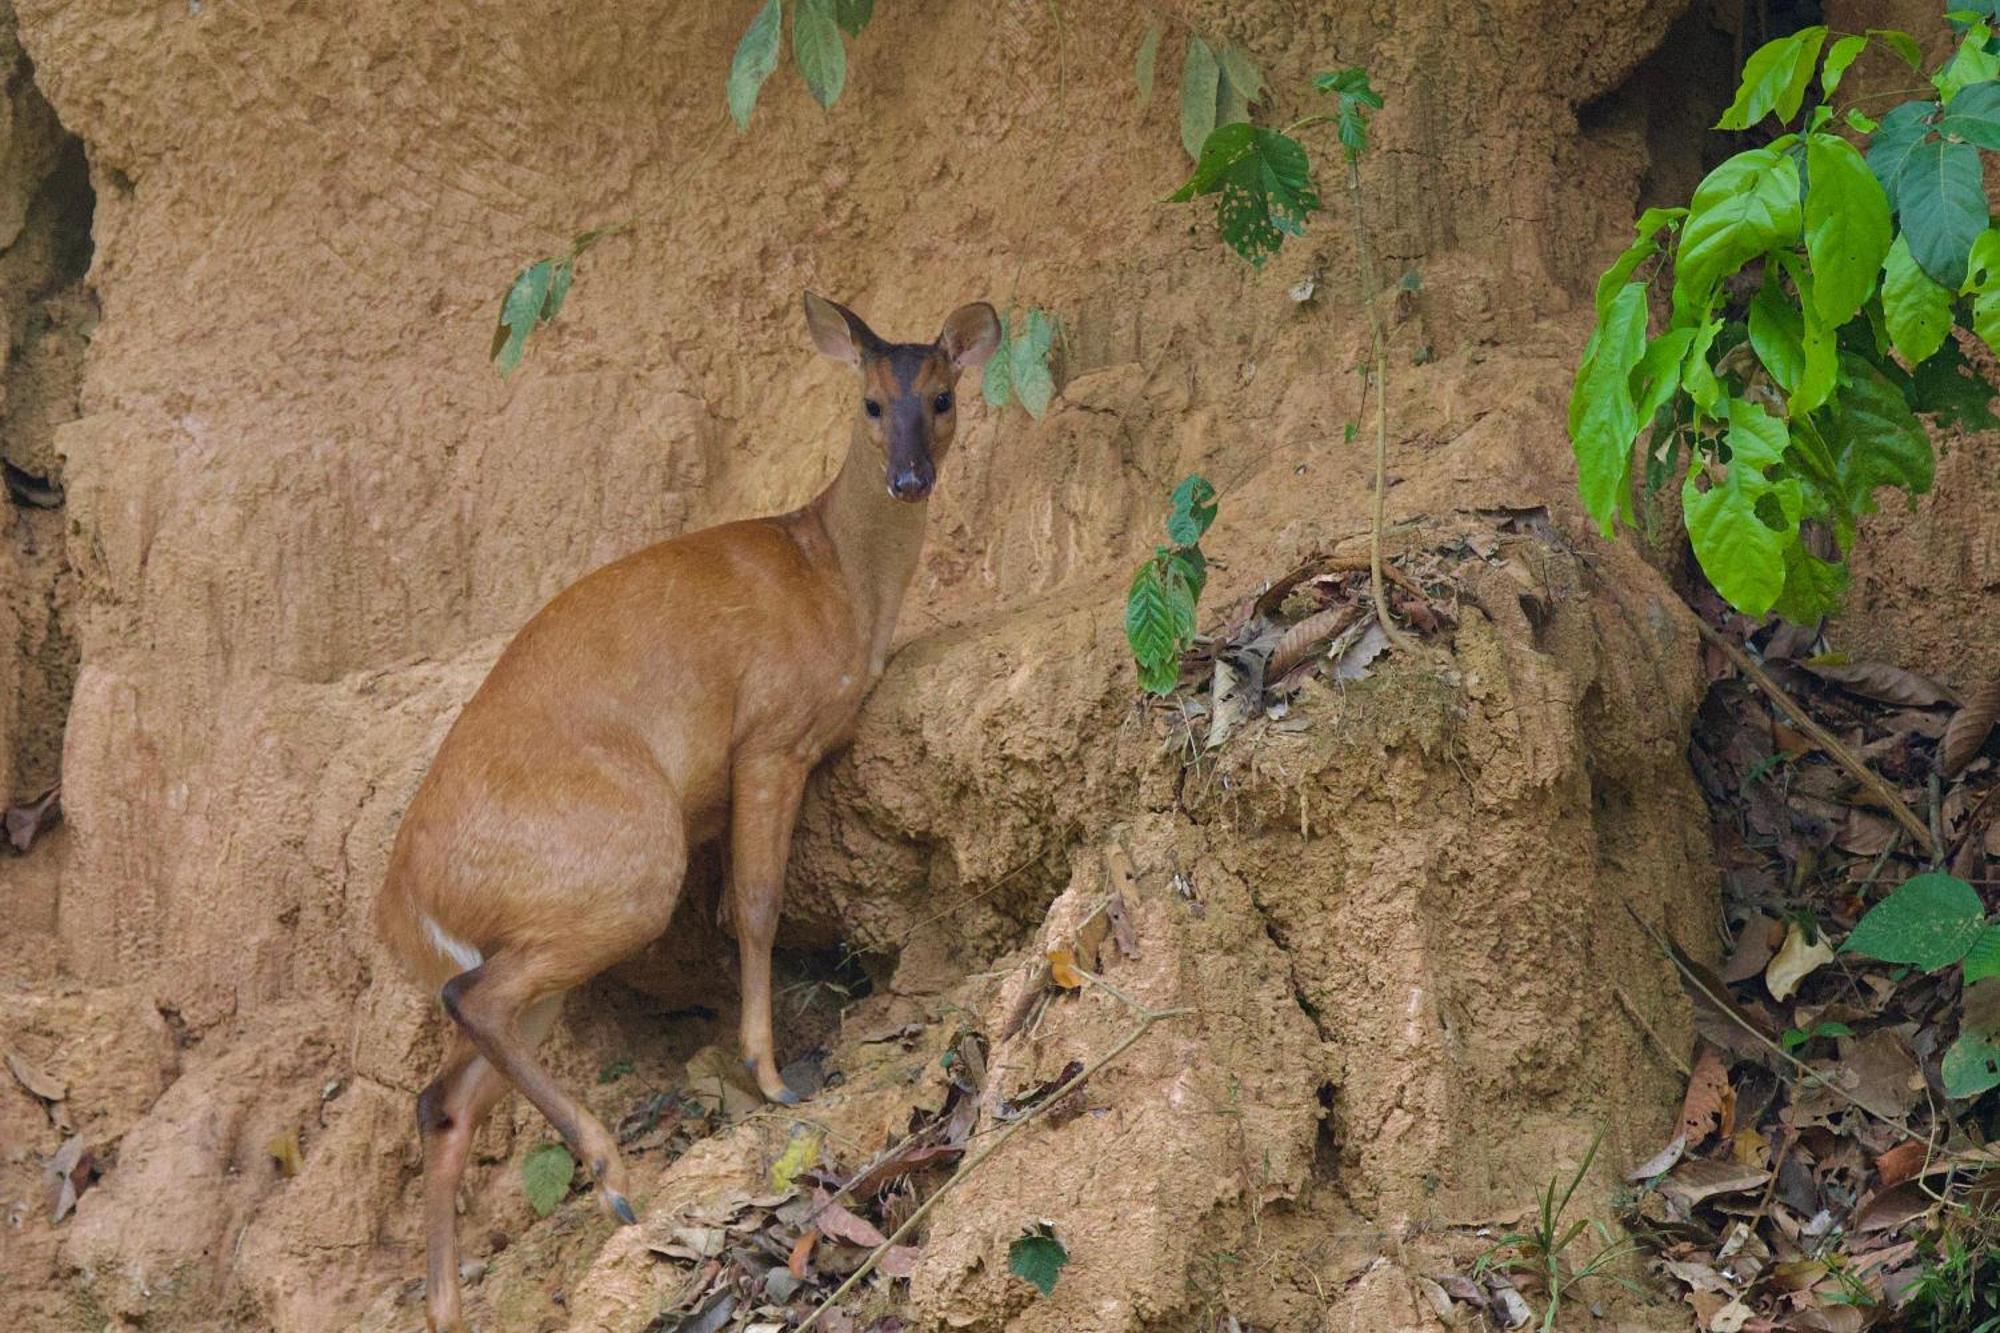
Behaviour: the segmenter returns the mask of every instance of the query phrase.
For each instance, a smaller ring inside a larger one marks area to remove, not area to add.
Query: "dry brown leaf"
[[[1889,818],[1858,807],[1850,807],[1840,832],[1835,836],[1835,845],[1847,852],[1858,857],[1874,857],[1887,850],[1900,835],[1899,827]]]
[[[872,1249],[885,1243],[886,1237],[871,1223],[855,1214],[837,1202],[824,1190],[816,1190],[814,1198],[813,1222],[821,1233],[832,1240]]]
[[[1047,952],[1051,979],[1056,986],[1068,990],[1079,989],[1084,983],[1083,977],[1077,970],[1077,961],[1075,953],[1069,946],[1060,946]]]
[[[787,1270],[795,1277],[803,1280],[809,1275],[811,1254],[820,1236],[820,1232],[814,1227],[809,1226],[800,1235],[789,1254],[787,1265]]]
[[[1662,1192],[1674,1194],[1693,1204],[1717,1195],[1739,1193],[1761,1188],[1767,1183],[1770,1173],[1766,1169],[1722,1161],[1699,1159],[1682,1162],[1661,1185]]]
[[[46,1102],[59,1102],[66,1098],[68,1089],[66,1084],[50,1076],[11,1050],[4,1056],[9,1069],[24,1088],[36,1097]]]
[[[1730,1140],[1730,1160],[1744,1166],[1764,1167],[1770,1163],[1770,1145],[1767,1137],[1754,1127],[1746,1127],[1737,1131]]]
[[[288,1129],[269,1140],[266,1145],[266,1153],[273,1161],[280,1174],[287,1179],[297,1176],[302,1167],[302,1153],[297,1129]]]
[[[1684,1156],[1687,1146],[1687,1137],[1682,1133],[1652,1158],[1627,1174],[1627,1179],[1633,1181],[1648,1180],[1661,1175],[1673,1168]]]
[[[1954,713],[1946,729],[1939,752],[1939,768],[1943,777],[1950,778],[1962,771],[1981,750],[2000,717],[2000,675],[1996,675],[1972,692],[1963,707]]]
[[[1856,1211],[1853,1231],[1864,1233],[1897,1229],[1929,1212],[1938,1202],[1917,1181],[1908,1180],[1879,1192]]]
[[[1106,906],[1106,917],[1110,925],[1112,940],[1120,955],[1129,960],[1136,960],[1139,956],[1138,939],[1122,896],[1115,888]]]
[[[1308,657],[1317,645],[1342,630],[1362,613],[1361,604],[1345,604],[1327,608],[1303,619],[1286,630],[1273,651],[1264,678],[1275,681]]]
[[[1923,1168],[1929,1154],[1928,1145],[1915,1141],[1904,1141],[1898,1143],[1878,1156],[1874,1161],[1881,1188],[1886,1189],[1916,1176]]]
[[[920,1252],[917,1246],[897,1245],[887,1249],[878,1265],[878,1271],[891,1279],[908,1279],[913,1277]]]
[[[1739,933],[1733,951],[1725,963],[1721,975],[1724,981],[1733,983],[1745,981],[1762,973],[1783,938],[1783,924],[1762,912],[1752,916]]]
[[[66,1140],[48,1164],[48,1174],[54,1186],[55,1198],[51,1224],[59,1224],[73,1211],[81,1194],[88,1186],[93,1159],[82,1136],[76,1135]]]
[[[1698,1146],[1719,1126],[1730,1089],[1726,1062],[1716,1048],[1704,1042],[1696,1058],[1681,1109],[1679,1126],[1680,1134],[1689,1146]]]
[[[1796,921],[1789,926],[1785,941],[1771,961],[1765,972],[1766,985],[1774,1000],[1781,1002],[1788,1000],[1803,980],[1819,967],[1833,960],[1836,952],[1823,936],[1815,942],[1807,943],[1805,929]]]
[[[1882,662],[1840,663],[1808,660],[1802,664],[1808,671],[1855,694],[1881,702],[1916,708],[1924,708],[1957,703],[1956,697],[1949,689],[1914,672]]]

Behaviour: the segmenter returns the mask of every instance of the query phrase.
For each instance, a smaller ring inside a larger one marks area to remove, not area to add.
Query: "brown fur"
[[[899,606],[921,547],[928,479],[910,504],[889,494],[898,473],[929,476],[951,442],[957,411],[935,409],[963,371],[990,356],[1000,331],[990,306],[970,305],[953,314],[935,345],[886,345],[848,310],[807,294],[807,320],[821,351],[858,367],[863,391],[845,464],[828,489],[800,511],[705,529],[646,549],[594,572],[553,599],[507,647],[444,741],[397,834],[376,917],[383,940],[440,998],[455,1027],[442,1070],[417,1105],[426,1158],[429,1327],[462,1328],[454,1224],[456,1193],[474,1130],[510,1081],[544,1113],[596,1179],[607,1205],[630,1222],[623,1168],[610,1132],[551,1080],[534,1055],[563,993],[644,946],[672,919],[691,847],[729,832],[729,907],[741,948],[743,1054],[768,1098],[789,1100],[772,1046],[769,965],[793,823],[810,768],[850,736],[863,699],[882,671]],[[464,971],[430,938],[426,921],[484,957]]]

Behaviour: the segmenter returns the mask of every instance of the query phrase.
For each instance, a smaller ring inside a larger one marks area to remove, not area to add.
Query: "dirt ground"
[[[786,1042],[845,1076],[804,1110],[855,1161],[937,1099],[936,1058],[961,1024],[999,1035],[1043,952],[1090,909],[1110,846],[1134,861],[1138,950],[1106,975],[1147,1005],[1185,1007],[1089,1087],[1090,1114],[1026,1133],[935,1213],[902,1309],[916,1327],[1043,1333],[1436,1328],[1410,1277],[1476,1250],[1605,1133],[1588,1203],[1603,1216],[1622,1170],[1661,1139],[1680,1081],[1646,1032],[1686,1047],[1678,984],[1623,911],[1628,903],[1712,951],[1716,877],[1685,745],[1705,684],[1673,562],[1595,537],[1576,506],[1563,414],[1594,275],[1639,206],[1690,188],[1727,75],[1734,4],[1171,3],[1161,96],[1142,111],[1132,81],[1142,6],[887,0],[852,50],[846,93],[823,113],[784,64],[740,136],[722,103],[730,52],[755,5],[572,0],[539,6],[0,0],[0,276],[8,346],[0,457],[61,497],[0,509],[0,779],[19,798],[62,778],[64,826],[0,870],[0,1044],[66,1086],[58,1106],[0,1079],[0,1300],[35,1330],[419,1327],[415,1098],[438,1056],[435,1008],[375,948],[367,921],[399,816],[444,731],[508,635],[552,593],[606,559],[710,521],[796,505],[831,476],[849,410],[849,385],[809,349],[801,288],[849,302],[890,337],[921,338],[964,299],[1055,311],[1067,326],[1064,391],[1044,420],[969,404],[890,666],[852,747],[814,779],[788,883]],[[1368,682],[1306,702],[1304,729],[1245,735],[1194,789],[1134,706],[1121,596],[1180,476],[1198,469],[1221,491],[1209,604],[1218,608],[1367,526],[1360,309],[1346,211],[1323,167],[1330,211],[1261,273],[1221,249],[1208,210],[1158,204],[1187,170],[1170,103],[1182,31],[1242,42],[1271,80],[1275,124],[1307,112],[1313,71],[1365,62],[1388,99],[1363,178],[1386,281],[1417,275],[1394,328],[1390,516],[1405,547],[1494,530],[1494,512],[1547,509],[1547,527],[1507,546],[1538,612],[1473,589],[1448,661],[1388,660]],[[618,1231],[581,1195],[538,1222],[521,1196],[519,1160],[548,1130],[515,1098],[482,1135],[461,1218],[480,1328],[645,1329],[686,1273],[646,1248],[685,1209],[762,1182],[794,1120],[760,1111],[679,1155],[635,1159],[643,1225]],[[666,942],[570,999],[548,1060],[608,1118],[733,1030],[733,952],[697,889]],[[1882,520],[1846,628],[1874,654],[1995,665],[1960,629],[2000,584],[2000,536],[1970,490]],[[583,259],[568,305],[507,381],[485,359],[498,297],[516,270],[587,226],[632,220]],[[1117,1040],[1126,1012],[1094,993],[1062,1000],[990,1053],[1009,1087],[1036,1083]],[[1006,1273],[1007,1242],[1038,1218],[1054,1221],[1076,1258],[1048,1300]],[[95,1154],[96,1180],[55,1225],[42,1163],[74,1131]],[[856,953],[874,988],[853,1004],[812,981],[815,950]],[[1618,1297],[1608,1327],[1684,1328],[1673,1305]],[[1992,476],[1992,440],[1959,441],[1940,477]],[[1953,589],[1911,612],[1908,587],[1928,578]]]

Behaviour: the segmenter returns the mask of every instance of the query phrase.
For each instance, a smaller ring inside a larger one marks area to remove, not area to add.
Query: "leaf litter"
[[[1964,1008],[1959,973],[1878,964],[1839,949],[1867,910],[1909,879],[1941,867],[1974,885],[1988,913],[1999,903],[1993,850],[2000,845],[2000,777],[1992,742],[2000,685],[1974,689],[1965,700],[1913,671],[1824,654],[1816,630],[1750,623],[1710,601],[1701,609],[1817,724],[1856,755],[1931,829],[1936,851],[1928,855],[1870,792],[1712,648],[1707,657],[1713,684],[1695,725],[1689,760],[1708,802],[1722,873],[1726,931],[1719,974],[1665,939],[1694,1006],[1697,1041],[1684,1101],[1670,1141],[1628,1173],[1637,1189],[1620,1218],[1706,1331],[1900,1328],[1917,1313],[1912,1299],[1951,1231],[1977,1227],[2000,1180],[2000,1153],[1987,1145],[1995,1127],[1995,1097],[1948,1098],[1941,1065],[1961,1025],[1980,1021]]]

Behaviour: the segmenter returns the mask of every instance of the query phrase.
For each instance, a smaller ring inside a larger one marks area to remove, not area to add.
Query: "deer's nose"
[[[896,498],[908,502],[914,502],[926,498],[934,485],[934,470],[927,463],[896,468],[891,474],[888,483],[889,492]]]

